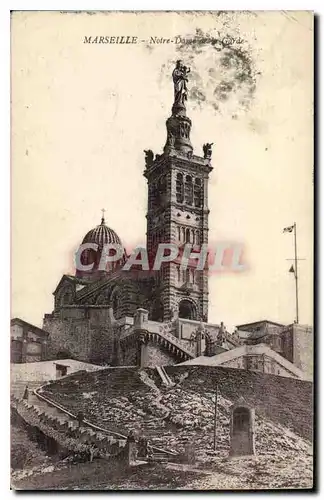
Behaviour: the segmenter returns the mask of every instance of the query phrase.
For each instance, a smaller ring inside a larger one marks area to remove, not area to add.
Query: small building
[[[56,368],[56,379],[58,379],[62,377],[67,375],[69,370],[70,366],[62,363],[62,362],[59,363],[55,362],[54,364]]]
[[[308,325],[303,325],[295,323],[289,325],[285,325],[267,320],[262,320],[237,326],[236,334],[240,339],[241,343],[251,346],[261,344],[267,344],[273,350],[292,363],[310,377],[313,375],[313,328]]]
[[[13,318],[11,321],[11,363],[25,363],[36,362],[46,360],[47,352],[47,345],[49,333],[46,331],[19,318]]]
[[[39,362],[27,363],[17,363],[11,364],[10,371],[12,389],[21,388],[23,383],[32,385],[36,383],[41,384],[41,383],[56,380],[66,375],[70,375],[76,372],[85,371],[93,372],[102,369],[103,367],[86,363],[71,359],[66,359],[62,360],[48,360]]]
[[[285,325],[283,324],[267,320],[263,320],[255,322],[239,325],[237,327],[237,333],[242,342],[248,345],[255,345],[260,343],[264,343],[268,344],[271,348],[277,352],[282,353],[282,347],[280,339],[280,332]]]

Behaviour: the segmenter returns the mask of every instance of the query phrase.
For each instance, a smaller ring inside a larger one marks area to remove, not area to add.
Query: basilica
[[[176,362],[183,361],[195,355],[193,336],[202,324],[208,323],[208,270],[199,271],[193,267],[182,270],[178,261],[166,263],[159,270],[146,273],[135,268],[125,273],[122,269],[126,254],[116,263],[103,270],[98,269],[102,250],[105,244],[116,243],[122,245],[122,239],[107,225],[103,215],[100,224],[85,235],[82,243],[93,243],[98,245],[98,252],[85,251],[83,257],[83,263],[93,263],[92,271],[86,272],[77,270],[74,276],[63,275],[54,292],[54,311],[44,316],[44,329],[51,334],[51,352],[68,351],[70,355],[94,362],[104,362],[110,364],[135,364],[141,351],[137,345],[143,336],[134,335],[134,320],[137,316],[145,318],[148,345],[153,344],[146,354],[153,356],[156,350],[161,351],[160,357]],[[190,138],[192,123],[186,112],[187,88],[187,72],[178,61],[173,73],[174,99],[171,115],[166,122],[167,137],[162,154],[155,154],[150,150],[145,151],[145,176],[148,187],[147,218],[147,251],[149,256],[155,256],[159,243],[175,243],[179,248],[189,242],[197,248],[203,243],[208,243],[208,182],[212,169],[210,144],[204,145],[202,156],[194,154]],[[211,350],[218,337],[225,334],[225,330],[218,325],[210,325],[207,332],[201,335]],[[230,342],[235,346],[235,340],[230,338]]]
[[[261,335],[262,340],[255,342],[255,324],[244,325],[233,334],[229,333],[223,323],[213,324],[208,322],[208,268],[198,270],[196,266],[190,265],[183,270],[178,260],[164,262],[160,269],[146,272],[135,266],[127,272],[122,268],[127,258],[126,250],[118,261],[111,263],[103,269],[99,264],[104,245],[113,244],[122,245],[122,238],[107,224],[103,214],[100,224],[86,233],[81,244],[95,244],[98,251],[85,250],[82,255],[82,264],[93,264],[91,271],[77,269],[74,275],[63,275],[54,291],[54,310],[44,316],[43,330],[49,334],[46,351],[47,359],[73,359],[98,364],[113,366],[160,366],[183,363],[212,364],[263,371],[292,377],[303,378],[303,367],[301,362],[296,364],[293,356],[289,355],[292,341],[288,340],[286,351],[282,349],[281,330],[285,326],[266,322],[266,334]],[[149,258],[154,258],[159,243],[175,243],[180,250],[189,242],[197,252],[202,244],[208,244],[208,183],[213,170],[212,163],[212,143],[202,144],[202,155],[194,154],[190,138],[192,123],[187,114],[187,87],[189,70],[178,60],[172,74],[174,89],[174,99],[170,116],[166,121],[166,140],[162,154],[155,154],[149,149],[145,151],[145,165],[144,176],[147,182],[147,237],[146,246]],[[284,334],[294,340],[294,332]]]

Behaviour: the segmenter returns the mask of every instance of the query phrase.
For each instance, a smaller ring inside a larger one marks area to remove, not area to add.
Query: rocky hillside
[[[228,456],[229,445],[230,405],[241,395],[256,407],[256,425],[255,430],[256,450],[259,455],[271,455],[302,454],[306,456],[310,453],[310,442],[302,437],[309,437],[311,425],[311,387],[299,381],[294,381],[294,392],[287,394],[286,380],[281,377],[267,376],[236,370],[213,368],[211,373],[209,367],[175,367],[168,367],[169,374],[176,384],[169,388],[161,387],[155,370],[141,370],[134,368],[121,368],[107,369],[92,373],[79,373],[55,382],[43,389],[46,395],[73,412],[82,411],[87,419],[102,426],[121,433],[126,434],[132,429],[147,436],[152,444],[159,447],[180,452],[188,441],[193,444],[198,455],[202,456],[213,448],[213,424],[214,406],[213,397],[216,379],[219,386],[219,393],[217,413],[217,450],[219,455]],[[303,398],[297,398],[297,394],[303,394]],[[297,417],[298,423],[293,424]]]
[[[241,397],[255,409],[258,416],[270,421],[275,424],[279,424],[305,438],[311,440],[312,436],[313,416],[313,384],[306,381],[249,371],[218,367],[196,366],[189,367],[183,366],[167,366],[166,371],[174,382],[181,382],[181,389],[189,389],[201,394],[208,392],[215,392],[216,384],[222,396],[230,401],[234,401]]]

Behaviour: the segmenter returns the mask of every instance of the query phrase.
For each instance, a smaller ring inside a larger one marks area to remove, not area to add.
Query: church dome
[[[118,243],[116,244],[121,245],[120,239],[117,233],[112,229],[105,224],[105,220],[103,217],[101,220],[101,224],[93,229],[87,233],[83,239],[82,243],[96,243],[100,249],[104,247],[102,246],[112,243]]]
[[[97,226],[88,232],[83,239],[82,244],[89,244],[89,243],[98,245],[97,250],[90,248],[83,250],[80,259],[82,265],[87,266],[92,264],[91,270],[76,269],[76,276],[81,278],[94,279],[98,279],[104,274],[112,272],[124,264],[126,258],[124,249],[123,254],[119,260],[106,262],[104,269],[100,269],[102,252],[105,244],[114,244],[121,245],[121,240],[115,231],[107,226],[105,223],[104,217],[102,217],[100,225]],[[115,255],[115,250],[111,249],[108,255],[112,256]]]
[[[105,244],[120,244],[121,246],[121,241],[119,237],[115,231],[107,226],[103,217],[101,218],[101,224],[97,226],[88,232],[83,239],[82,244],[87,243],[92,243],[97,244],[101,250]]]

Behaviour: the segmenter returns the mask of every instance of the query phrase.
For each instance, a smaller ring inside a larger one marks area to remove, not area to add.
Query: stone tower
[[[203,146],[204,156],[194,155],[190,137],[192,123],[186,112],[187,90],[187,75],[189,71],[179,60],[173,72],[174,98],[171,115],[166,121],[167,137],[162,155],[154,155],[151,150],[146,151],[146,168],[144,174],[148,183],[147,231],[147,248],[149,255],[154,256],[159,243],[176,243],[180,248],[180,254],[185,244],[191,243],[196,251],[202,243],[208,243],[208,181],[211,170],[211,143]],[[159,321],[170,321],[178,316],[189,319],[208,321],[208,275],[206,270],[198,271],[193,265],[185,270],[180,268],[180,259],[169,263],[165,263],[160,271],[156,271],[154,295],[155,299],[151,311],[151,319]]]

